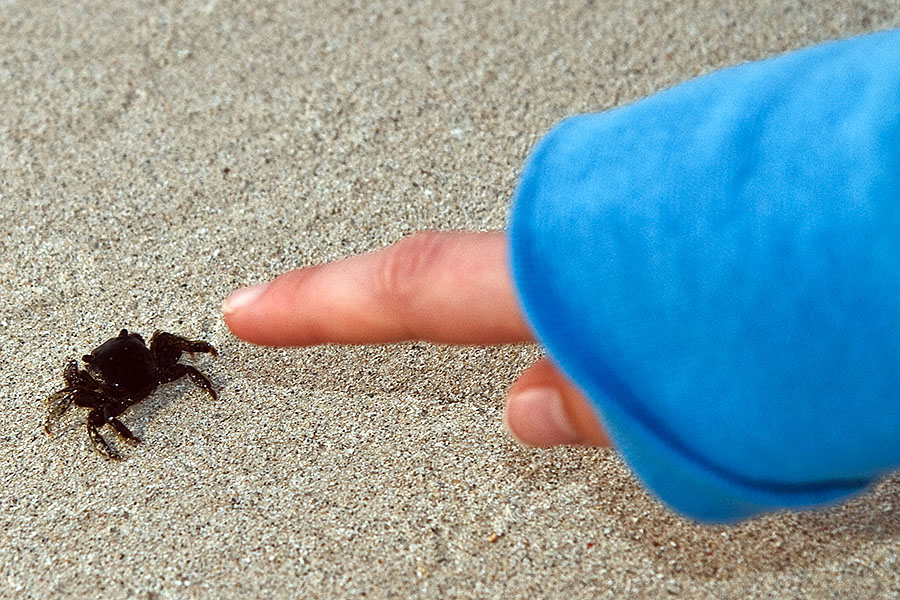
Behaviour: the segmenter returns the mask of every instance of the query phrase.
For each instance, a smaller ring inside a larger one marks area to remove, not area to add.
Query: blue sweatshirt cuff
[[[509,230],[513,274],[524,312],[552,358],[586,393],[616,445],[638,477],[666,504],[701,522],[731,522],[771,510],[817,506],[853,495],[900,464],[900,29],[807,48],[780,57],[714,72],[621,108],[565,120],[544,137],[527,161],[516,194]]]

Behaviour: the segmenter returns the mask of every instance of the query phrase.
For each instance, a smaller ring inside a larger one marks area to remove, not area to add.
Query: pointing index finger
[[[423,232],[404,239],[385,249],[283,274],[268,284],[239,290],[230,296],[223,305],[226,323],[236,336],[253,343],[278,346],[295,346],[325,343],[386,343],[413,340],[470,344],[497,344],[529,341],[533,338],[518,306],[508,269],[506,236],[502,233]]]

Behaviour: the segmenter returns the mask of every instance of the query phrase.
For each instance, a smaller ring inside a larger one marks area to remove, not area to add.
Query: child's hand
[[[533,336],[521,313],[508,271],[506,236],[502,233],[468,233],[428,232],[414,235],[384,250],[289,272],[268,283],[236,291],[223,303],[223,311],[228,327],[240,338],[253,343],[277,346],[298,346],[328,343],[360,344],[423,340],[442,343],[471,344],[501,344],[533,341]],[[586,399],[546,358],[529,368],[512,386],[507,399],[506,422],[512,433],[525,444],[544,446],[566,444],[609,445],[608,439]]]

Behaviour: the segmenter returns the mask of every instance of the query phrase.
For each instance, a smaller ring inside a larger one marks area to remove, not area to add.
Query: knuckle
[[[420,292],[427,283],[436,266],[440,262],[446,248],[445,237],[436,232],[422,232],[400,240],[384,252],[377,273],[377,280],[375,284],[376,295],[382,304],[398,311],[408,311],[413,307]]]

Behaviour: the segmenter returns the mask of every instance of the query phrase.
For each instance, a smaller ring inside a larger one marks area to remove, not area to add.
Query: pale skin
[[[327,343],[350,344],[380,344],[414,340],[453,344],[500,344],[534,342],[534,338],[520,310],[509,272],[507,238],[503,232],[479,233],[449,232],[420,232],[384,249],[286,273],[270,282],[237,290],[228,297],[222,308],[226,324],[236,336],[251,343],[274,346],[303,346]],[[527,369],[510,388],[506,398],[505,421],[511,434],[526,445],[544,447],[562,445],[609,446],[609,439],[584,395],[546,358]]]

